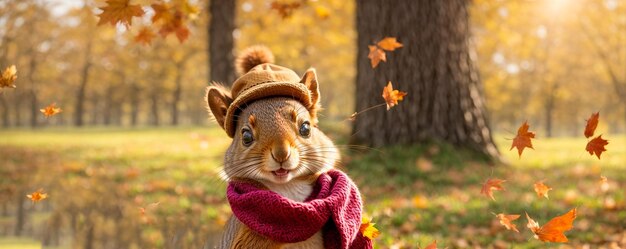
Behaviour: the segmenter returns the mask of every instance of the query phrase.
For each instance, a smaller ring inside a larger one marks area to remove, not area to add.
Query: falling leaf
[[[516,220],[521,216],[519,215],[505,214],[501,213],[495,216],[499,219],[500,224],[501,224],[506,227],[507,230],[512,230],[519,233],[518,229],[517,229],[515,224],[512,223],[512,221]]]
[[[542,182],[538,182],[534,184],[534,189],[538,196],[540,197],[544,197],[547,199],[549,199],[548,195],[548,191],[552,190],[552,188],[546,185]]]
[[[100,8],[103,12],[97,15],[101,18],[99,19],[98,26],[109,22],[111,25],[115,25],[118,23],[124,24],[127,28],[131,26],[133,17],[139,17],[143,16],[145,12],[143,10],[140,5],[131,5],[129,0],[106,0],[106,6]]]
[[[425,249],[437,249],[437,242],[435,239],[433,242],[424,248]]]
[[[547,223],[543,226],[539,227],[539,223],[530,218],[526,212],[528,222],[527,227],[534,233],[536,238],[544,242],[567,242],[568,240],[564,233],[564,232],[573,229],[573,222],[576,217],[576,207],[567,213],[561,216],[556,217],[552,219]]]
[[[512,150],[515,146],[518,150],[518,153],[520,157],[524,149],[524,148],[528,147],[529,148],[534,149],[532,145],[531,139],[536,137],[534,132],[528,132],[529,126],[526,121],[519,127],[517,135],[513,140],[512,146],[511,146],[510,150]]]
[[[489,197],[493,200],[495,201],[495,199],[493,195],[493,190],[505,190],[505,189],[501,184],[507,181],[495,178],[491,178],[486,181],[483,185],[482,189],[481,190],[481,194],[483,194]]]
[[[601,136],[603,135],[599,135],[599,136],[589,141],[586,147],[586,152],[587,150],[591,156],[595,153],[599,160],[602,153],[602,152],[606,151],[606,150],[605,146],[608,145],[608,140],[602,139]]]
[[[286,3],[275,1],[273,1],[270,6],[271,6],[271,9],[276,10],[283,19],[289,18],[293,13],[293,12],[301,6],[301,3],[298,2]]]
[[[378,47],[379,47],[384,50],[389,51],[393,51],[397,48],[399,48],[403,46],[401,43],[397,42],[396,38],[394,37],[387,37],[377,43]]]
[[[387,110],[391,109],[394,106],[398,104],[398,101],[402,101],[403,99],[407,94],[406,92],[402,92],[398,90],[393,90],[393,87],[391,81],[389,81],[386,87],[383,88],[382,97],[386,100]]]
[[[17,72],[15,64],[10,66],[4,69],[0,78],[0,88],[17,88],[14,84],[14,82],[17,78]]]
[[[386,55],[384,51],[375,46],[370,45],[368,46],[370,51],[368,55],[368,57],[370,60],[372,68],[376,68],[380,62],[382,59],[382,61],[386,61]]]
[[[375,227],[375,223],[371,223],[371,219],[364,217],[362,219],[362,223],[359,230],[363,235],[363,236],[368,238],[372,240],[378,236],[380,235],[380,234],[379,230]]]
[[[134,39],[135,42],[140,43],[147,46],[151,44],[152,40],[155,36],[155,34],[151,29],[147,27],[143,27]]]
[[[55,115],[63,111],[61,110],[63,109],[56,107],[56,103],[53,103],[43,109],[40,109],[40,110],[44,115],[47,118],[51,116]]]
[[[585,137],[588,138],[593,136],[598,124],[599,120],[599,112],[595,112],[597,113],[592,113],[591,117],[587,120],[587,122],[584,133]]]
[[[38,202],[47,198],[48,196],[48,194],[43,192],[43,189],[40,189],[28,195],[26,195],[33,203]]]
[[[602,192],[607,192],[609,190],[610,186],[608,182],[608,180],[605,176],[601,176],[599,183],[599,187]]]

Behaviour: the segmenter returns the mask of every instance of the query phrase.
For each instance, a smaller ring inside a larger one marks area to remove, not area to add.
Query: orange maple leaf
[[[147,46],[151,44],[152,40],[156,35],[155,34],[151,29],[147,27],[143,27],[135,37],[134,40],[136,42],[144,45]]]
[[[397,41],[395,37],[385,37],[385,38],[377,43],[378,47],[379,47],[384,50],[389,51],[393,51],[397,48],[403,47],[403,45]]]
[[[375,46],[370,45],[368,46],[370,51],[368,55],[368,57],[370,60],[372,68],[376,68],[380,62],[382,59],[382,61],[386,61],[386,55],[384,51]]]
[[[599,136],[591,140],[587,143],[586,150],[590,153],[588,154],[593,155],[595,153],[599,160],[602,153],[602,152],[606,151],[606,150],[605,146],[609,144],[607,140],[601,138],[602,135],[599,135]]]
[[[152,23],[156,23],[160,20],[164,20],[164,22],[168,22],[168,21],[173,18],[170,12],[170,8],[167,4],[163,3],[159,3],[155,4],[152,4],[151,6],[155,13],[153,17],[151,19]]]
[[[407,94],[406,92],[402,92],[398,90],[393,90],[392,84],[390,80],[385,88],[383,88],[382,96],[385,100],[387,106],[387,110],[391,109],[394,106],[398,104],[398,101],[402,101],[403,99]]]
[[[505,190],[505,189],[501,184],[507,181],[495,178],[491,178],[486,181],[483,185],[482,189],[481,190],[481,194],[483,194],[489,197],[493,200],[495,201],[495,199],[493,195],[493,190]]]
[[[534,189],[538,196],[540,197],[544,197],[547,199],[549,199],[548,195],[548,191],[552,190],[552,188],[544,184],[542,180],[541,182],[534,183]]]
[[[591,117],[587,120],[587,122],[584,133],[585,137],[588,138],[593,136],[598,124],[599,120],[599,112],[595,112],[597,113],[592,113]]]
[[[552,219],[544,225],[540,227],[539,223],[530,218],[526,212],[527,221],[528,219],[527,227],[534,233],[536,238],[544,242],[567,242],[568,240],[564,233],[564,232],[573,229],[573,222],[576,217],[576,207],[567,213],[561,216],[556,217]]]
[[[38,202],[47,198],[48,196],[48,194],[43,192],[43,189],[40,189],[28,195],[25,196],[30,199],[33,203]]]
[[[528,147],[529,148],[534,149],[532,145],[531,139],[536,137],[534,132],[528,132],[529,126],[526,121],[519,127],[517,135],[513,140],[512,145],[510,149],[511,151],[515,146],[518,150],[518,153],[520,157],[524,149],[524,148]]]
[[[118,23],[124,24],[127,28],[131,26],[133,17],[141,17],[145,13],[140,5],[131,5],[129,0],[107,0],[106,3],[107,5],[103,7],[99,7],[103,12],[97,15],[101,18],[99,19],[98,26],[109,22],[111,25],[115,25]]]
[[[0,88],[17,88],[14,84],[14,82],[17,78],[17,73],[16,66],[12,65],[8,67],[4,69],[4,70],[0,76]]]
[[[291,17],[295,10],[299,8],[302,4],[298,2],[286,3],[275,1],[273,1],[270,6],[270,7],[278,12],[280,16],[284,19]]]
[[[55,115],[63,111],[61,110],[63,109],[56,107],[56,103],[53,103],[40,110],[44,115],[47,118],[51,116]]]
[[[424,248],[425,249],[437,249],[437,242],[435,239],[433,242]]]
[[[519,233],[518,229],[517,229],[515,224],[512,223],[512,221],[516,220],[521,216],[519,215],[505,214],[501,213],[499,214],[496,215],[496,216],[499,220],[500,224],[501,224],[506,227],[507,230],[512,230]]]
[[[364,217],[362,217],[362,223],[360,226],[359,230],[363,236],[369,238],[371,241],[375,238],[380,235],[380,233],[378,229],[373,226],[376,224],[371,222],[371,219]]]

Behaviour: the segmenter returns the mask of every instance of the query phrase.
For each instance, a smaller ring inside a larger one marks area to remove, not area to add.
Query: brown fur
[[[339,153],[331,140],[321,131],[317,127],[317,111],[319,107],[319,90],[315,70],[309,69],[300,82],[308,87],[315,104],[313,108],[308,109],[294,99],[283,97],[274,97],[258,100],[249,104],[238,113],[235,136],[225,155],[223,173],[225,180],[230,180],[242,178],[259,182],[269,189],[295,201],[303,201],[311,193],[313,184],[319,175],[333,168],[339,159]],[[318,233],[306,241],[292,244],[282,244],[268,239],[251,230],[233,217],[227,226],[221,248],[323,248],[322,233]],[[215,91],[227,91],[227,89],[211,88],[208,93],[207,99],[209,108],[219,125],[224,127],[224,109],[228,107],[229,99],[227,92],[211,92]],[[242,132],[245,128],[253,132],[254,142],[249,146],[242,144]],[[309,137],[302,137],[299,132],[301,124],[306,121],[310,122],[311,133]],[[285,178],[279,178],[273,172],[281,168],[289,171],[289,176]]]

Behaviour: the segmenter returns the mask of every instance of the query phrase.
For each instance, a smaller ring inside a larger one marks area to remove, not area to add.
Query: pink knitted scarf
[[[234,215],[244,224],[254,231],[275,241],[286,243],[293,243],[303,241],[309,238],[319,231],[323,230],[324,247],[332,249],[372,249],[372,242],[360,233],[362,205],[360,195],[356,186],[347,175],[337,170],[332,170],[327,173],[320,175],[311,195],[303,202],[292,201],[276,193],[249,182],[235,180],[230,182],[227,191],[227,197]]]

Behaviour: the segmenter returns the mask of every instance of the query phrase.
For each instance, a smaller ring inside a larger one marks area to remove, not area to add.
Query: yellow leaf
[[[368,238],[371,240],[379,236],[380,234],[379,230],[378,229],[374,227],[375,223],[371,223],[371,219],[364,217],[362,219],[362,223],[359,230],[363,235],[363,236]]]
[[[327,19],[330,15],[330,11],[326,8],[322,6],[318,6],[314,8],[317,15],[320,19]]]
[[[116,25],[118,23],[124,24],[127,28],[132,25],[132,17],[141,17],[145,13],[140,5],[131,5],[129,0],[106,0],[107,5],[99,8],[104,12],[97,14],[100,18],[98,25],[109,23],[112,25]]]
[[[370,45],[368,46],[370,51],[367,57],[371,60],[371,64],[372,68],[376,68],[380,61],[386,61],[386,55],[383,50],[382,50],[375,46]]]
[[[16,67],[17,66],[13,65],[4,69],[0,78],[0,88],[5,88],[3,87],[12,88],[17,88],[14,84],[14,82],[17,78],[17,72]]]

